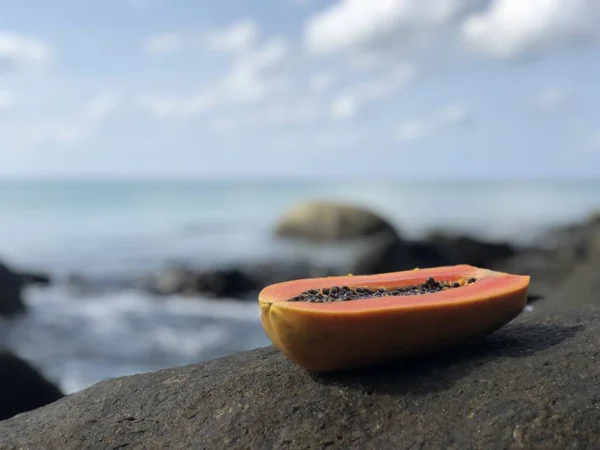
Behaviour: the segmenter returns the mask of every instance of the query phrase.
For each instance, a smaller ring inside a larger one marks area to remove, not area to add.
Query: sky
[[[209,0],[1,0],[0,5],[0,176],[20,177],[253,178],[303,178],[334,179],[364,178],[425,179],[600,178],[600,3],[596,0]]]

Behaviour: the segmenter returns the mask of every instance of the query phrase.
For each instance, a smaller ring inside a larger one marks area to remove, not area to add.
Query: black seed
[[[448,289],[458,288],[464,285],[473,283],[478,280],[474,277],[460,281],[450,282],[440,281],[436,281],[433,277],[429,277],[425,282],[419,285],[406,286],[394,288],[378,288],[374,289],[362,287],[334,286],[328,288],[318,289],[311,289],[287,300],[292,302],[301,301],[315,303],[335,302],[374,298],[379,298],[387,296],[410,296],[441,292]]]

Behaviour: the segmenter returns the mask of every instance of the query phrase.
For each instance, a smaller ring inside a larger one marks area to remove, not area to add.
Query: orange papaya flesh
[[[373,275],[303,279],[274,284],[263,289],[259,295],[262,325],[269,338],[281,352],[298,365],[312,371],[329,371],[353,368],[397,359],[444,348],[494,331],[512,320],[522,311],[526,303],[530,277],[499,272],[467,265],[458,265]],[[386,295],[341,301],[314,302],[293,300],[307,291],[346,287],[353,291],[360,287],[365,290],[385,289],[389,291],[425,285],[430,278],[447,286],[457,286],[417,295]]]

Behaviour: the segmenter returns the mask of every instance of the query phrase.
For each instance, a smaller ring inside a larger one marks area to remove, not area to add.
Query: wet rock
[[[80,450],[98,448],[157,449],[171,448],[226,449],[270,448],[285,449],[399,449],[552,449],[557,448],[584,449],[600,448],[600,365],[597,358],[600,345],[600,310],[596,308],[564,315],[538,315],[526,313],[499,331],[465,345],[401,363],[358,371],[323,375],[312,374],[292,364],[272,347],[238,354],[206,363],[104,381],[43,408],[0,423],[0,449],[18,448]]]
[[[517,254],[517,250],[510,244],[505,242],[490,242],[463,235],[455,235],[439,231],[430,233],[426,238],[426,241],[437,248],[448,260],[452,264],[468,264],[480,267],[490,267],[499,261],[508,259]]]
[[[592,304],[600,306],[600,255],[598,255],[578,265],[553,288],[546,293],[546,297],[543,302],[540,302],[539,308],[564,310],[569,309],[578,309],[583,306]]]
[[[252,279],[256,280],[259,290],[271,284],[305,278],[313,278],[344,275],[349,271],[344,272],[342,268],[338,269],[325,266],[317,265],[304,261],[276,261],[272,262],[263,262],[243,265],[239,268]]]
[[[373,274],[398,271],[447,265],[450,261],[445,255],[440,252],[436,246],[426,242],[414,241],[404,241],[394,237],[385,237],[374,240],[373,245],[361,255],[358,256],[351,270],[352,274]]]
[[[334,202],[314,201],[298,204],[283,214],[276,227],[276,234],[283,237],[296,238],[316,242],[337,242],[366,237],[384,233],[397,236],[396,230],[388,221],[376,213],[363,207]]]
[[[591,216],[587,221],[550,230],[544,238],[545,248],[525,250],[506,260],[501,261],[493,266],[497,269],[514,273],[531,275],[531,283],[529,291],[532,295],[540,295],[549,301],[540,302],[540,307],[547,303],[552,307],[567,307],[589,304],[598,304],[600,301],[594,290],[598,285],[596,281],[600,272],[600,252],[598,251],[600,242],[600,216]]]
[[[17,414],[35,409],[55,401],[63,397],[62,392],[42,375],[38,370],[14,354],[4,349],[0,349],[0,420],[5,420]]]
[[[170,295],[179,294],[192,291],[196,273],[191,269],[182,265],[171,265],[161,270],[138,280],[135,284],[136,287],[150,292],[157,295]]]
[[[22,298],[22,292],[24,287],[29,284],[46,285],[50,284],[50,277],[46,275],[38,273],[18,272],[0,261],[0,315],[9,316],[13,316],[25,312],[26,308]]]
[[[219,269],[202,272],[196,275],[190,292],[206,294],[218,297],[243,298],[250,293],[259,289],[259,283],[245,273],[240,270],[235,268],[229,269]]]
[[[171,266],[164,270],[138,281],[136,286],[157,295],[167,295],[180,294],[188,296],[210,296],[218,298],[226,297],[231,298],[244,298],[261,287],[259,282],[237,268],[224,268],[205,270],[195,270],[191,268],[182,266]]]
[[[7,266],[0,262],[0,315],[11,316],[25,312],[25,305],[22,299],[22,290],[23,284],[20,276]]]

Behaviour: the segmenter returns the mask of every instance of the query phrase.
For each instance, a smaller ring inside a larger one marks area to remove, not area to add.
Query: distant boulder
[[[144,278],[137,283],[138,287],[157,295],[172,295],[177,294],[190,296],[203,295],[219,298],[244,298],[251,292],[259,289],[260,285],[257,281],[241,270],[236,268],[225,268],[205,270],[196,270],[185,266],[173,265],[163,270]]]
[[[35,409],[53,402],[65,396],[58,388],[44,377],[39,371],[17,356],[6,350],[0,348],[0,420],[5,420],[17,414]]]
[[[230,269],[219,269],[202,272],[196,275],[193,281],[192,291],[196,293],[201,293],[219,297],[242,298],[246,296],[251,292],[260,289],[258,282],[239,269],[232,268]]]
[[[315,201],[310,201],[296,205],[283,214],[276,227],[276,234],[281,237],[301,239],[316,242],[337,242],[370,236],[382,233],[397,235],[396,230],[388,221],[374,212],[362,207],[335,202]]]
[[[450,264],[448,258],[436,248],[436,246],[426,242],[416,241],[404,241],[392,236],[374,239],[373,245],[369,246],[367,250],[358,256],[351,270],[353,274],[364,275],[409,270],[416,268],[423,268],[441,266]]]
[[[480,267],[488,268],[498,261],[505,260],[514,256],[517,252],[513,246],[506,242],[494,242],[486,241],[469,236],[461,235],[456,235],[442,231],[435,231],[427,235],[425,240],[437,248],[448,260],[450,264],[468,264]]]

